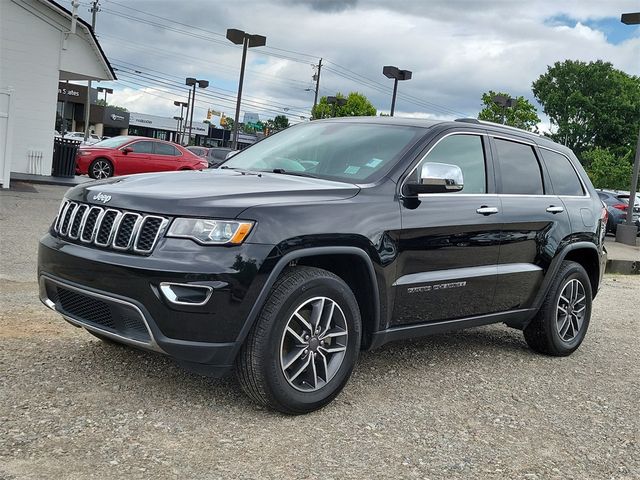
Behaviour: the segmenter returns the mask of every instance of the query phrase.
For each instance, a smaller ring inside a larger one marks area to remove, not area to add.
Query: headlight
[[[250,232],[255,222],[245,221],[221,220],[194,218],[177,218],[172,223],[167,234],[168,237],[188,238],[205,245],[222,244],[241,244]]]
[[[78,156],[87,156],[91,154],[92,153],[87,151],[81,150],[79,149],[77,153]]]

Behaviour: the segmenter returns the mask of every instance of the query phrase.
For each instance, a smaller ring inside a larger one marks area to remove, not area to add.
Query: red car
[[[178,170],[200,170],[208,168],[208,162],[179,145],[164,141],[145,137],[127,136],[119,136],[104,140],[95,144],[80,147],[76,156],[76,174],[88,174],[91,178],[98,179],[105,178],[117,175]]]

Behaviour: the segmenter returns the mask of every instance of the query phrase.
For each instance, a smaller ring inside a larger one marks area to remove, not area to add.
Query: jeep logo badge
[[[110,201],[112,197],[110,195],[106,195],[101,192],[99,192],[99,193],[93,196],[93,200],[96,201],[101,202],[104,204],[105,204]]]

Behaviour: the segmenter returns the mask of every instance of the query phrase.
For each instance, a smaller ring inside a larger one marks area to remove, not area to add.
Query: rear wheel
[[[355,364],[360,349],[361,321],[357,302],[351,290],[343,280],[330,272],[312,267],[295,267],[286,270],[274,286],[257,321],[249,335],[237,359],[236,371],[239,382],[246,393],[257,402],[288,414],[303,414],[320,408],[332,401],[340,392],[348,380]]]
[[[114,171],[113,166],[109,160],[102,158],[98,158],[90,164],[88,173],[90,177],[96,179],[100,179],[107,178],[113,176]]]
[[[554,356],[568,356],[579,347],[586,334],[590,320],[592,301],[592,293],[590,281],[587,272],[580,264],[570,261],[564,261],[547,294],[542,306],[536,316],[524,330],[525,340],[532,349],[541,353]]]

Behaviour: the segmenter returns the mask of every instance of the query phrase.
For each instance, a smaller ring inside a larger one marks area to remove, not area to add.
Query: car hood
[[[68,192],[66,197],[77,201],[117,208],[169,215],[208,216],[234,218],[247,208],[260,205],[335,201],[352,197],[358,193],[359,187],[353,184],[282,174],[268,173],[253,173],[222,169],[187,171],[131,175],[106,179],[77,186]]]

